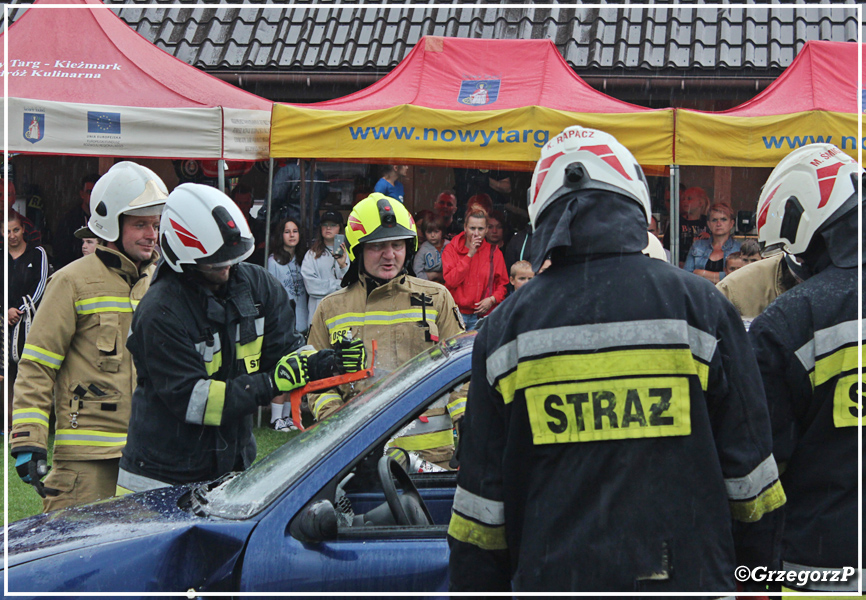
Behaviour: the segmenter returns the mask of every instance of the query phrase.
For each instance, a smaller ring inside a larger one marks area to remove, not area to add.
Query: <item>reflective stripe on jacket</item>
[[[295,319],[286,291],[262,267],[242,263],[235,266],[223,294],[217,296],[191,281],[188,275],[174,273],[166,266],[161,266],[150,291],[135,313],[129,344],[138,369],[140,384],[135,394],[127,444],[119,465],[127,483],[134,486],[135,475],[171,484],[211,480],[234,470],[246,469],[256,457],[256,446],[252,431],[252,415],[259,406],[267,405],[275,394],[272,381],[274,367],[280,358],[303,345],[303,339],[294,329]]]
[[[638,253],[561,256],[553,266],[517,291],[489,316],[474,342],[472,383],[461,429],[458,481],[449,531],[451,589],[455,590],[662,592],[733,592],[737,587],[732,573],[736,565],[779,558],[774,528],[765,536],[762,528],[773,522],[784,499],[771,449],[770,425],[757,366],[739,316],[708,281]]]
[[[371,340],[377,340],[376,379],[386,375],[419,353],[428,349],[440,340],[444,340],[463,331],[462,322],[451,294],[440,284],[419,279],[403,274],[368,292],[369,279],[362,274],[359,281],[328,296],[323,300],[314,316],[308,343],[318,350],[330,348],[338,338],[349,331],[354,339],[363,339],[369,357],[372,351]],[[316,418],[320,420],[335,410],[353,395],[371,385],[375,381],[368,379],[351,386],[342,386],[338,392],[331,392],[314,397],[309,403]]]
[[[14,392],[11,444],[13,452],[31,447],[45,449],[47,445],[49,415],[53,407],[57,419],[54,458],[61,460],[80,460],[118,458],[125,443],[132,394],[135,384],[135,368],[125,345],[134,310],[149,287],[154,267],[149,263],[142,266],[141,273],[125,255],[100,245],[95,253],[72,262],[51,277],[25,345]]]
[[[858,379],[858,303],[857,268],[842,269],[832,265],[777,298],[752,324],[749,333],[760,367],[774,431],[774,455],[784,468],[781,478],[787,494],[782,559],[809,568],[841,568],[857,565],[860,547],[858,541],[858,420],[862,413],[863,384]],[[823,592],[830,589],[811,582],[804,589]],[[856,581],[850,587],[841,589],[856,590]]]

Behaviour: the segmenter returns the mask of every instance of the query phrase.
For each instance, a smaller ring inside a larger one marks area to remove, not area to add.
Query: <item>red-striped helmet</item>
[[[222,268],[244,261],[254,250],[254,240],[248,224],[240,208],[227,196],[217,189],[201,184],[185,183],[175,188],[168,197],[161,217],[160,228],[162,254],[167,264],[176,272],[182,272],[184,264],[194,267]]]
[[[854,159],[832,144],[821,143],[803,146],[791,152],[774,168],[762,190],[758,203],[757,216],[758,239],[763,245],[763,256],[770,256],[783,250],[794,255],[805,252],[816,233],[835,216],[841,216],[856,206],[857,194],[857,180],[863,175],[863,170]]]
[[[610,134],[598,130],[572,126],[553,138],[543,147],[531,181],[529,204],[529,214],[534,230],[538,225],[538,220],[548,206],[563,196],[579,190],[590,189],[604,190],[620,194],[640,204],[649,224],[651,216],[651,202],[644,173],[632,154]]]

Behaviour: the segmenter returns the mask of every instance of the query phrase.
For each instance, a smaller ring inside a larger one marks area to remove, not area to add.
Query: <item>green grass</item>
[[[21,481],[16,472],[13,458],[9,456],[7,474],[9,506],[9,513],[8,518],[10,523],[42,512],[42,500],[31,486]],[[254,428],[254,434],[258,445],[256,461],[261,459],[298,433],[287,433],[274,431],[268,427]],[[0,497],[0,508],[6,499]],[[49,464],[52,458],[49,454]]]

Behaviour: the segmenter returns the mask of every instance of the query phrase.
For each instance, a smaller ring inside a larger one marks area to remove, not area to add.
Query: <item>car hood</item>
[[[61,553],[76,551],[138,538],[172,536],[172,532],[181,535],[190,529],[209,530],[218,535],[223,536],[228,525],[234,522],[197,516],[178,508],[178,499],[190,489],[184,485],[114,498],[87,505],[69,508],[27,518],[10,524],[8,530],[9,567]],[[254,525],[251,521],[245,529],[251,530]]]

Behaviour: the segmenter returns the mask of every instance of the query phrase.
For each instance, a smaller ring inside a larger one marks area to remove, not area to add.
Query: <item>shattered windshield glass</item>
[[[435,364],[448,356],[449,350],[446,344],[441,344],[412,359],[354,398],[341,409],[316,426],[290,439],[282,446],[246,471],[233,477],[206,494],[206,513],[232,519],[249,518],[269,504],[302,474],[312,467],[370,419],[427,376],[435,369]]]

